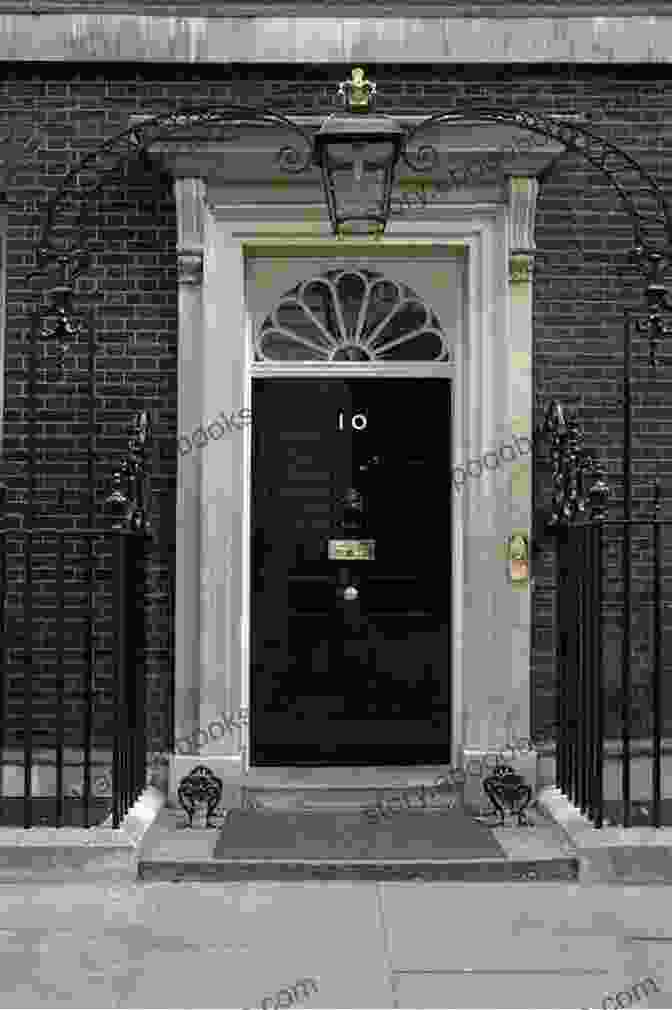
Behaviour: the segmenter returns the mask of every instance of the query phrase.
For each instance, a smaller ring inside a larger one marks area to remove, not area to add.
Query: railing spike
[[[654,511],[656,520],[660,517],[660,513],[662,506],[662,488],[660,479],[656,478],[654,482]]]
[[[591,521],[601,521],[606,520],[608,514],[607,509],[607,503],[610,491],[609,486],[605,478],[605,470],[599,465],[595,471],[595,480],[589,492],[591,511]]]

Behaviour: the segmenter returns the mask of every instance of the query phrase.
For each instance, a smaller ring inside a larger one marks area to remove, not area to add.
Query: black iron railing
[[[655,480],[653,511],[633,518],[630,371],[630,318],[625,327],[623,519],[607,517],[608,485],[603,471],[583,445],[583,431],[577,417],[552,400],[538,435],[551,438],[550,455],[553,472],[552,512],[545,528],[556,535],[556,620],[557,698],[556,777],[558,788],[599,827],[611,822],[623,826],[672,824],[672,796],[665,797],[663,767],[666,749],[672,761],[672,693],[666,689],[663,640],[670,632],[669,580],[664,575],[672,569],[672,543],[668,534],[672,521],[661,519],[661,484]]]
[[[114,661],[115,681],[115,718],[116,722],[112,766],[113,824],[115,828],[145,787],[147,743],[146,716],[146,644],[145,621],[147,543],[150,537],[144,531],[122,529],[114,531],[114,619],[115,641]]]
[[[664,823],[663,798],[664,733],[670,722],[670,699],[667,695],[663,649],[665,595],[664,570],[671,544],[672,521],[660,519],[660,500],[658,496],[654,518],[627,520],[594,519],[558,530],[557,610],[558,730],[556,749],[556,774],[558,788],[600,828],[606,820],[629,828],[635,821],[659,827]],[[621,775],[607,775],[608,764]],[[629,577],[633,557],[635,578]]]
[[[111,817],[116,828],[145,786],[146,718],[145,570],[149,537],[144,532],[124,529],[90,530],[0,529],[0,667],[3,673],[0,695],[0,822],[31,827],[37,824],[90,826]]]
[[[87,827],[105,822],[117,828],[145,786],[147,745],[146,699],[148,664],[146,608],[148,565],[154,540],[150,530],[151,498],[147,465],[151,431],[149,414],[144,410],[133,419],[127,453],[113,479],[113,489],[105,504],[116,518],[112,528],[75,528],[49,528],[34,524],[32,507],[13,514],[18,523],[10,529],[9,511],[0,533],[0,823],[30,827],[40,824]]]
[[[603,633],[602,612],[602,522],[563,527],[558,534],[557,610],[558,614],[557,661],[558,677],[558,708],[556,752],[556,774],[558,787],[600,827],[603,819],[603,751],[604,739],[603,710],[603,674],[601,642]]]

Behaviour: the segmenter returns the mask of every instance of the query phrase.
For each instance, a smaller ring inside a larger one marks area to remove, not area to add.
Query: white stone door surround
[[[510,163],[499,187],[460,190],[389,223],[383,239],[342,242],[332,236],[318,183],[295,185],[290,197],[269,183],[251,186],[212,170],[222,156],[193,144],[188,156],[171,154],[178,210],[179,310],[179,435],[249,405],[252,370],[251,321],[246,298],[246,264],[252,257],[280,263],[296,257],[324,261],[325,270],[344,257],[350,262],[367,259],[463,256],[463,318],[454,347],[452,461],[447,461],[444,479],[451,480],[450,465],[474,472],[485,454],[511,443],[512,435],[531,439],[532,395],[531,269],[537,173],[559,149],[555,146],[525,157],[519,175]],[[205,764],[225,781],[224,803],[235,802],[241,785],[283,780],[265,769],[249,769],[246,712],[248,704],[248,547],[251,431],[248,426],[178,458],[175,739],[200,731],[198,755],[175,756],[171,770],[171,799],[181,777],[198,764]],[[463,491],[454,493],[453,579],[453,762],[502,747],[516,737],[530,736],[530,591],[513,588],[508,581],[504,546],[513,529],[531,529],[531,454],[504,461],[500,452],[500,467],[466,478]],[[216,724],[222,713],[241,714],[243,725],[222,735]],[[333,769],[329,781],[347,783],[347,769]],[[381,769],[381,780],[399,784],[399,776]],[[284,375],[295,366],[271,366]]]

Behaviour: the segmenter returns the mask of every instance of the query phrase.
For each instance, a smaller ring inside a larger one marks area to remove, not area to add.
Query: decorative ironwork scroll
[[[59,284],[50,290],[49,294],[52,302],[50,313],[56,317],[56,324],[50,328],[45,326],[40,330],[40,335],[44,340],[57,342],[56,362],[59,375],[61,380],[65,379],[65,356],[71,348],[71,341],[76,341],[83,335],[84,327],[73,319],[72,308],[73,289],[69,282],[69,264],[67,256],[61,256],[58,260],[61,275]]]
[[[38,126],[34,125],[31,134],[22,141],[17,141],[15,129],[11,128],[9,134],[0,140],[0,204],[5,204],[7,200],[7,193],[10,185],[19,168],[34,161],[34,156],[40,142],[40,134]]]
[[[242,129],[250,127],[288,129],[298,134],[305,147],[303,151],[287,144],[277,152],[276,159],[282,171],[294,174],[311,169],[313,153],[313,136],[283,114],[266,107],[257,107],[231,103],[216,107],[183,105],[174,110],[160,113],[115,135],[85,155],[66,173],[46,207],[37,247],[37,268],[30,276],[42,274],[51,260],[60,255],[66,255],[72,266],[73,279],[88,267],[89,254],[82,246],[72,247],[72,235],[79,231],[69,224],[60,237],[65,246],[57,246],[55,239],[59,212],[70,220],[73,213],[80,226],[87,203],[124,164],[132,158],[147,157],[151,146],[184,130],[198,128],[227,128],[235,131],[231,139]]]
[[[147,464],[151,441],[151,425],[149,412],[145,409],[134,417],[130,430],[127,455],[112,478],[113,489],[105,503],[110,511],[118,517],[113,528],[151,531],[151,497],[150,480]]]
[[[439,164],[438,151],[430,144],[421,145],[414,154],[408,148],[415,143],[418,134],[445,121],[479,120],[513,125],[537,134],[541,134],[564,146],[566,150],[579,155],[601,172],[616,191],[631,220],[635,241],[636,261],[644,273],[647,269],[646,262],[652,252],[657,252],[665,261],[664,270],[672,260],[672,213],[662,189],[651,175],[630,154],[583,125],[536,112],[522,111],[514,106],[473,103],[460,101],[460,107],[430,116],[408,131],[402,158],[416,172],[432,170]],[[630,181],[633,175],[637,178],[643,199],[639,208],[635,203]],[[657,226],[658,231],[663,228],[665,245],[655,250],[659,237],[653,233]]]
[[[54,240],[57,213],[80,206],[80,222],[87,202],[109,175],[132,157],[147,157],[150,146],[187,129],[200,128],[237,131],[249,127],[290,129],[300,136],[304,151],[285,144],[275,157],[283,171],[299,174],[313,166],[315,136],[281,113],[267,106],[256,107],[233,103],[223,103],[216,106],[182,105],[171,111],[157,114],[117,134],[80,159],[67,173],[47,205],[38,245],[37,274],[42,273],[48,260],[65,253],[71,261],[82,262],[72,276],[80,272],[88,258],[85,248],[71,248],[73,228],[65,225],[60,237],[70,248],[57,248]],[[440,157],[431,144],[420,145],[415,153],[410,150],[420,132],[442,122],[472,120],[508,124],[546,137],[583,158],[602,173],[617,192],[631,220],[634,234],[635,257],[641,270],[647,271],[651,253],[657,253],[665,262],[663,271],[672,260],[672,214],[661,188],[653,177],[626,151],[579,123],[510,106],[461,101],[459,107],[430,116],[406,132],[401,157],[411,169],[419,172],[435,168]],[[663,229],[663,241],[654,233],[656,226]],[[631,179],[637,179],[637,187],[632,190]],[[634,198],[642,196],[640,207]]]
[[[645,292],[648,308],[646,321],[636,321],[635,325],[637,330],[640,334],[648,336],[650,352],[649,359],[651,367],[655,369],[657,362],[657,348],[663,338],[672,336],[672,328],[664,325],[662,312],[672,312],[672,302],[663,280],[663,276],[667,263],[664,257],[658,253],[649,251],[647,255],[641,247],[633,250],[633,256],[641,261],[647,277],[647,285]]]

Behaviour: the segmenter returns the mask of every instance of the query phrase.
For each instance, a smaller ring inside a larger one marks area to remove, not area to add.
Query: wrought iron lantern
[[[382,235],[389,217],[391,193],[395,170],[402,150],[405,132],[401,126],[388,116],[369,114],[377,86],[364,78],[364,72],[360,67],[352,70],[352,80],[340,84],[339,93],[344,99],[349,111],[330,115],[315,137],[313,160],[320,169],[332,230],[340,238],[354,234]]]

